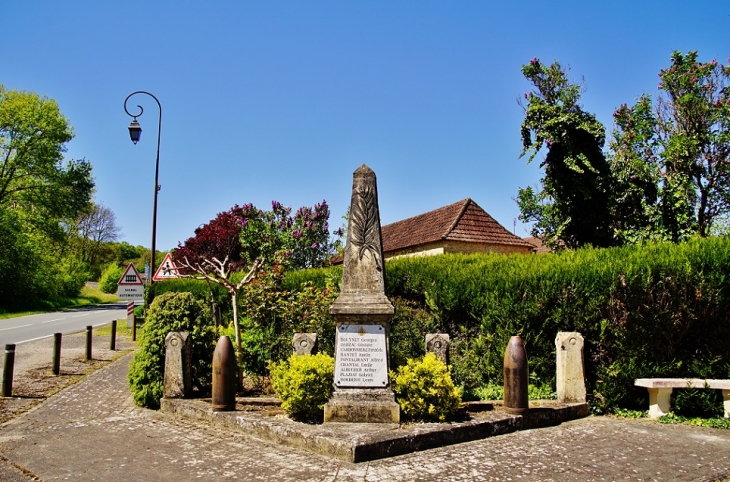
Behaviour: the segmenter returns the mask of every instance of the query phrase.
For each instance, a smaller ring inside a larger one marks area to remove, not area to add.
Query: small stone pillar
[[[579,332],[559,332],[555,340],[556,350],[556,386],[558,401],[565,403],[586,403],[586,391],[584,375],[584,362],[583,355],[584,339]]]
[[[449,361],[448,354],[450,343],[450,338],[448,334],[443,334],[440,333],[436,334],[426,334],[425,338],[426,350],[427,353],[431,352],[447,366]]]
[[[384,274],[384,263],[375,172],[363,164],[353,174],[351,206],[343,264],[342,287],[339,297],[330,307],[330,312],[336,323],[334,391],[330,399],[324,406],[324,422],[376,423],[400,423],[400,407],[396,401],[388,379],[390,322],[394,313],[394,307],[385,295]]]
[[[295,333],[293,336],[292,347],[293,345],[294,354],[299,355],[311,355],[316,353],[317,347],[317,333]]]
[[[165,356],[164,377],[163,396],[166,398],[190,398],[192,390],[191,363],[192,345],[192,340],[187,332],[169,332],[165,340]]]

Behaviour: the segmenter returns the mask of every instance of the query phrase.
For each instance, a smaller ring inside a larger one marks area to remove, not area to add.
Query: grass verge
[[[43,309],[17,312],[10,312],[0,313],[0,320],[10,318],[50,312],[64,309],[98,304],[111,303],[119,301],[116,294],[107,294],[102,292],[87,285],[82,288],[79,296],[72,298],[59,298],[51,300],[45,300],[41,302]]]
[[[672,412],[657,419],[657,422],[664,424],[682,424],[728,430],[730,430],[730,419],[726,418],[711,418],[689,417],[678,415]],[[615,409],[611,415],[617,418],[633,419],[648,418],[648,411],[620,409]]]

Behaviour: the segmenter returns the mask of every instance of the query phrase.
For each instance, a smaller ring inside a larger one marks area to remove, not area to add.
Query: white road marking
[[[53,337],[51,336],[55,336],[52,334],[50,335],[48,335],[31,339],[16,342],[16,345],[26,343],[43,339]]]
[[[24,325],[20,325],[15,327],[4,328],[0,329],[0,331],[4,331],[8,330],[21,328],[29,326],[32,326],[32,324],[28,324]]]

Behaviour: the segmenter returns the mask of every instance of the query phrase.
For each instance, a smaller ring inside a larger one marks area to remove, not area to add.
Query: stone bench
[[[670,413],[670,396],[674,388],[694,388],[701,389],[705,388],[718,389],[722,390],[723,397],[724,413],[725,418],[730,418],[730,380],[706,379],[656,378],[644,378],[635,380],[635,386],[646,387],[649,393],[649,414],[650,418],[657,418]]]

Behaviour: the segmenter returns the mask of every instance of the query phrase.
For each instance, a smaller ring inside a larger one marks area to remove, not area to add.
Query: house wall
[[[429,256],[447,253],[482,253],[491,252],[507,254],[519,253],[524,254],[531,254],[534,252],[533,248],[523,246],[501,245],[491,245],[480,243],[475,243],[452,241],[440,241],[410,248],[384,253],[385,260],[398,257]]]
[[[534,251],[533,247],[509,245],[491,245],[479,243],[475,243],[452,241],[445,241],[444,251],[448,253],[467,253],[492,252],[506,254],[520,253],[523,254],[532,254]]]
[[[444,245],[443,241],[438,243],[431,243],[419,246],[416,246],[390,252],[385,252],[383,257],[387,260],[388,259],[400,257],[429,256],[444,254]]]

